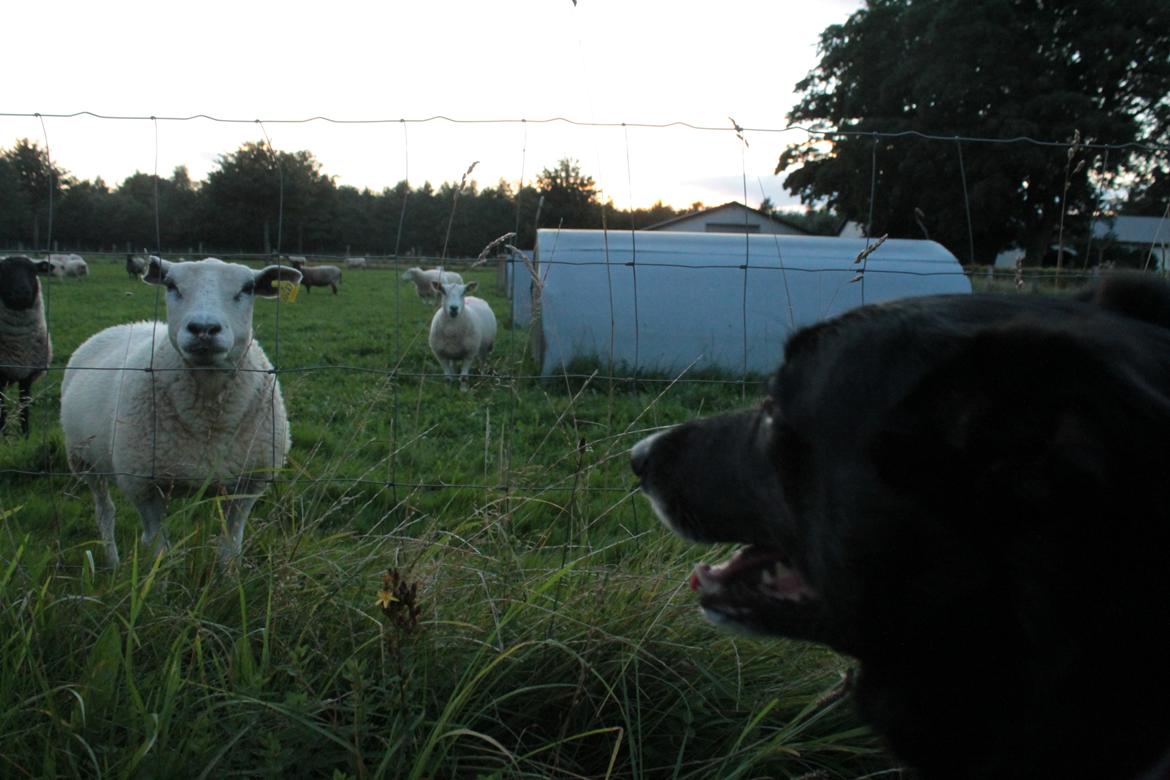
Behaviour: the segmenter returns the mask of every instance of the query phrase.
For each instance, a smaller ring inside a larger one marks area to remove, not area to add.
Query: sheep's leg
[[[220,563],[226,565],[240,557],[242,550],[242,542],[246,521],[260,494],[260,488],[252,481],[241,480],[237,486],[236,493],[227,500],[225,512],[226,528],[220,543],[219,555]]]
[[[467,358],[462,361],[462,365],[460,373],[460,381],[461,389],[466,390],[468,389],[468,381],[470,368],[473,362],[474,358]]]
[[[160,487],[148,478],[122,474],[115,479],[122,492],[135,506],[140,516],[143,528],[142,542],[150,546],[156,555],[163,553],[167,549],[168,544],[165,533],[162,529],[162,522],[169,500]]]
[[[333,294],[336,295],[337,293],[337,288],[336,284],[330,284]]]
[[[446,379],[448,383],[452,383],[455,378],[454,367],[454,363],[452,360],[444,358],[439,358],[439,361],[444,373]]]
[[[19,384],[20,392],[20,399],[19,404],[22,435],[27,439],[30,433],[30,423],[31,389],[32,379],[29,377],[20,380]]]
[[[128,494],[136,496],[135,503],[141,518],[143,526],[142,543],[149,545],[156,556],[160,555],[165,552],[169,545],[162,523],[166,510],[168,502],[165,496],[154,486],[148,484],[145,489],[133,492],[123,490]]]
[[[93,494],[96,519],[100,536],[105,550],[106,562],[111,567],[116,567],[120,560],[114,535],[115,519],[115,508],[109,492],[108,481],[103,477],[87,475],[84,478]]]

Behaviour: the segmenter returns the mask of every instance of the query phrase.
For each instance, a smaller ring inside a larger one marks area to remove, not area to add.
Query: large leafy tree
[[[291,247],[300,250],[307,248],[316,249],[327,242],[325,232],[335,188],[332,178],[322,173],[320,164],[309,151],[277,152],[263,141],[244,145],[235,152],[219,156],[217,169],[210,172],[202,190],[203,228],[212,244],[246,251],[268,253]]]
[[[537,188],[543,199],[540,218],[541,226],[561,226],[567,228],[600,228],[601,211],[594,179],[583,173],[578,161],[563,157],[554,168],[545,168],[537,178]]]
[[[10,212],[5,222],[12,222],[16,233],[11,239],[14,243],[25,244],[32,248],[41,248],[50,238],[52,209],[58,205],[63,194],[74,181],[68,172],[51,162],[48,152],[37,144],[26,139],[19,139],[11,149],[0,151],[0,211]]]
[[[869,0],[864,8],[821,34],[819,65],[796,86],[804,95],[788,116],[793,123],[844,133],[791,146],[782,153],[777,170],[790,170],[784,186],[807,203],[824,203],[843,216],[868,225],[869,233],[939,239],[962,259],[988,262],[1010,245],[1025,248],[1031,261],[1039,261],[1063,228],[1063,239],[1086,229],[1103,181],[1135,162],[1118,148],[1106,155],[1100,145],[1170,139],[1170,3],[1154,0],[1101,3],[1097,0]],[[1068,142],[1056,148],[1021,142],[998,144],[886,136],[907,131],[945,137],[1030,138]]]

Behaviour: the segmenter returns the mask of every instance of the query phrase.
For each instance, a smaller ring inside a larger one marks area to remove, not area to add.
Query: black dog
[[[745,544],[727,564],[697,568],[691,580],[704,612],[714,623],[759,633],[825,643],[860,660],[857,706],[895,753],[927,777],[982,778],[1030,777],[1150,778],[1170,776],[1170,547],[1170,287],[1155,279],[1118,276],[1074,299],[1005,295],[937,296],[867,306],[794,334],[761,408],[691,422],[647,438],[632,448],[632,466],[658,515],[675,532],[696,542]]]

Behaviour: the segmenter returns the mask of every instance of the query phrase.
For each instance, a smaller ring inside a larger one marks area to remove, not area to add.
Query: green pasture
[[[137,513],[116,494],[121,568],[103,567],[88,489],[69,475],[57,415],[61,368],[81,341],[104,326],[163,314],[155,288],[128,278],[118,262],[92,262],[89,279],[45,282],[55,370],[35,384],[31,436],[0,438],[0,777],[223,777],[227,776],[444,778],[583,777],[660,778],[851,777],[888,773],[891,766],[839,691],[847,660],[811,645],[732,637],[704,623],[685,584],[694,562],[728,554],[687,545],[664,531],[634,491],[626,454],[631,443],[657,427],[752,402],[759,389],[737,383],[621,382],[597,374],[537,381],[527,332],[510,328],[509,303],[496,288],[494,269],[470,270],[501,323],[495,354],[466,392],[445,383],[425,341],[432,310],[392,268],[347,271],[337,297],[319,288],[288,303],[256,301],[255,334],[277,366],[292,425],[290,462],[250,517],[240,566],[225,572],[213,561],[220,516],[215,496],[172,503],[166,526],[174,547],[157,561],[139,547]]]

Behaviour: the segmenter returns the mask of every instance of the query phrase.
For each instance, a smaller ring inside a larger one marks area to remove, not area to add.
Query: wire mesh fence
[[[717,238],[674,233],[669,241],[642,225],[607,225],[589,234],[591,253],[570,254],[585,234],[537,222],[536,246],[518,248],[506,240],[477,257],[436,257],[400,253],[412,217],[405,198],[387,228],[394,251],[364,253],[360,267],[342,251],[309,253],[309,267],[336,263],[345,275],[339,295],[303,293],[256,305],[254,327],[273,367],[241,370],[278,378],[291,421],[293,446],[287,461],[274,441],[261,480],[287,486],[286,501],[309,502],[317,511],[443,511],[452,507],[512,516],[521,505],[532,523],[552,506],[555,515],[592,521],[636,512],[624,453],[639,436],[698,414],[744,405],[758,395],[767,371],[759,365],[757,339],[774,345],[762,364],[774,364],[786,333],[854,306],[906,294],[946,291],[1061,292],[1096,274],[1106,238],[1093,230],[1074,236],[1063,221],[1052,243],[1070,258],[1054,267],[1025,268],[1018,258],[985,267],[970,263],[983,214],[971,208],[971,172],[963,150],[978,145],[1023,145],[1049,150],[1059,165],[1068,157],[1069,140],[943,136],[913,131],[849,133],[811,128],[709,127],[678,121],[664,124],[585,122],[565,118],[462,120],[446,117],[355,121],[328,118],[245,120],[209,117],[112,116],[81,112],[74,114],[0,114],[37,122],[51,160],[48,125],[83,120],[151,125],[154,138],[154,207],[149,217],[156,244],[149,253],[178,259],[164,248],[160,226],[166,217],[157,191],[160,136],[171,123],[253,124],[274,150],[282,146],[267,128],[321,123],[342,134],[362,124],[400,128],[403,180],[409,179],[411,144],[437,125],[521,128],[520,183],[527,177],[529,129],[554,125],[623,136],[625,183],[632,194],[639,154],[628,133],[693,132],[724,146],[786,134],[825,144],[856,135],[873,141],[870,169],[856,171],[856,186],[868,190],[871,227],[884,181],[897,173],[882,167],[877,144],[909,140],[954,148],[957,167],[951,186],[961,196],[966,238],[948,251],[949,262],[892,264],[899,238],[885,243],[863,224],[855,238],[817,238],[834,249],[831,262],[808,254],[788,236],[751,235],[752,225]],[[23,444],[9,425],[0,467],[5,503],[20,503],[29,490],[74,491],[76,486],[58,420],[60,385],[67,359],[83,340],[106,327],[143,319],[166,331],[167,290],[121,276],[123,251],[86,252],[91,268],[89,279],[50,279],[41,285],[45,318],[57,352],[47,367],[5,362],[0,371],[43,370],[32,399],[34,434]],[[427,344],[434,310],[401,275],[412,266],[448,268],[476,282],[501,324],[494,350],[463,393],[450,386]],[[284,174],[269,206],[277,214],[271,251],[216,253],[253,268],[288,265]],[[1161,156],[1169,150],[1155,145],[1077,143],[1084,154]],[[219,370],[154,366],[154,338],[147,366],[134,369],[149,380],[152,395],[167,373]],[[150,470],[105,470],[104,476],[158,479],[158,441],[151,442]],[[44,239],[27,254],[50,255],[56,246],[50,185]],[[1145,268],[1162,271],[1170,234],[1147,247]],[[680,346],[678,363],[665,365],[651,334]],[[749,172],[741,154],[735,175],[746,207]],[[512,219],[494,226],[501,237],[516,236],[520,209]],[[465,173],[447,214],[447,239],[466,179]],[[702,347],[688,348],[687,339],[698,330],[711,336]],[[78,371],[121,371],[110,365],[79,365]],[[577,503],[582,495],[598,498],[587,511]],[[271,383],[269,410],[274,415],[276,383]],[[589,322],[588,340],[573,322]],[[927,243],[917,234],[902,243]],[[9,409],[21,401],[8,393]]]

